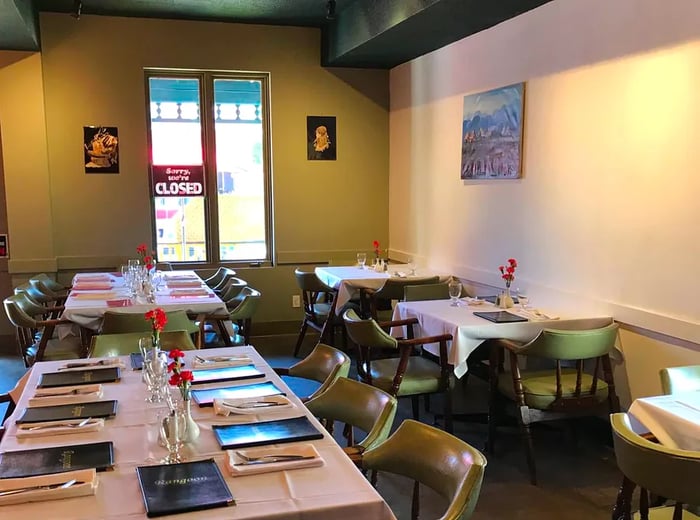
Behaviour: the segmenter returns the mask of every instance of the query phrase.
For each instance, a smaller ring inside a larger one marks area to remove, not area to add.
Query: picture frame
[[[337,150],[336,116],[307,116],[307,160],[336,160]]]
[[[463,102],[461,171],[460,176],[462,180],[518,179],[522,174],[522,150],[525,83],[523,82],[465,96]]]
[[[99,173],[119,173],[119,149],[118,128],[105,126],[84,126],[84,144],[83,149],[85,174]]]

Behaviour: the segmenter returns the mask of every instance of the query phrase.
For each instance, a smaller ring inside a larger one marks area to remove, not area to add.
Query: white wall
[[[695,273],[700,250],[699,160],[700,153],[700,3],[695,0],[557,0],[524,15],[391,70],[390,157],[390,248],[396,253],[414,254],[430,265],[482,283],[501,285],[496,267],[512,256],[520,261],[516,285],[528,287],[535,304],[538,295],[557,296],[594,307],[635,328],[626,338],[625,347],[629,352],[627,370],[633,396],[657,392],[658,383],[637,384],[629,358],[645,362],[634,353],[636,348],[649,349],[646,329],[670,336],[649,339],[661,351],[673,348],[696,348],[700,338],[700,278]],[[464,95],[522,81],[526,81],[523,163],[523,178],[509,181],[460,181],[462,103]],[[665,362],[663,354],[653,356],[653,372]]]

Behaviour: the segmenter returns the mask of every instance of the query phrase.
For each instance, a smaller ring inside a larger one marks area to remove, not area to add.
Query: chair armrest
[[[7,393],[3,393],[1,394],[0,395],[0,403],[12,402],[12,400],[11,396]]]
[[[416,346],[444,341],[451,341],[454,337],[450,334],[445,334],[441,335],[437,335],[433,336],[410,339],[398,340],[398,343],[403,346]]]
[[[497,345],[507,350],[516,354],[519,354],[525,344],[511,340],[502,338],[497,340],[496,339]]]
[[[378,324],[381,328],[385,329],[390,327],[399,326],[418,324],[419,322],[417,318],[408,318],[399,320],[378,322]]]
[[[274,372],[278,375],[281,376],[285,375],[289,375],[289,368],[284,367],[280,367],[278,368],[273,368]]]
[[[59,318],[61,319],[51,319],[47,320],[37,321],[37,325],[46,327],[47,326],[54,326],[68,324],[74,324],[76,323],[71,320],[63,318]]]

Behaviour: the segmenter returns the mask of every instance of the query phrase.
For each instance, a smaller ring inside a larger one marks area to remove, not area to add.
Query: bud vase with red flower
[[[184,414],[186,427],[182,439],[184,443],[192,443],[200,436],[200,428],[191,416],[191,395],[190,391],[193,378],[192,372],[188,370],[182,370],[184,353],[178,349],[172,349],[167,356],[173,361],[168,365],[168,369],[172,374],[169,380],[169,385],[179,388],[182,399],[182,403],[181,407]]]

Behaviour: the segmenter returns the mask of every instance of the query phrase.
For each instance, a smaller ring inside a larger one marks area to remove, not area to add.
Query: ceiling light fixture
[[[336,0],[328,0],[327,4],[326,5],[326,19],[329,20],[335,20]]]
[[[79,20],[81,15],[82,7],[82,1],[80,0],[74,0],[73,5],[73,13],[70,15],[73,17],[77,20]]]

